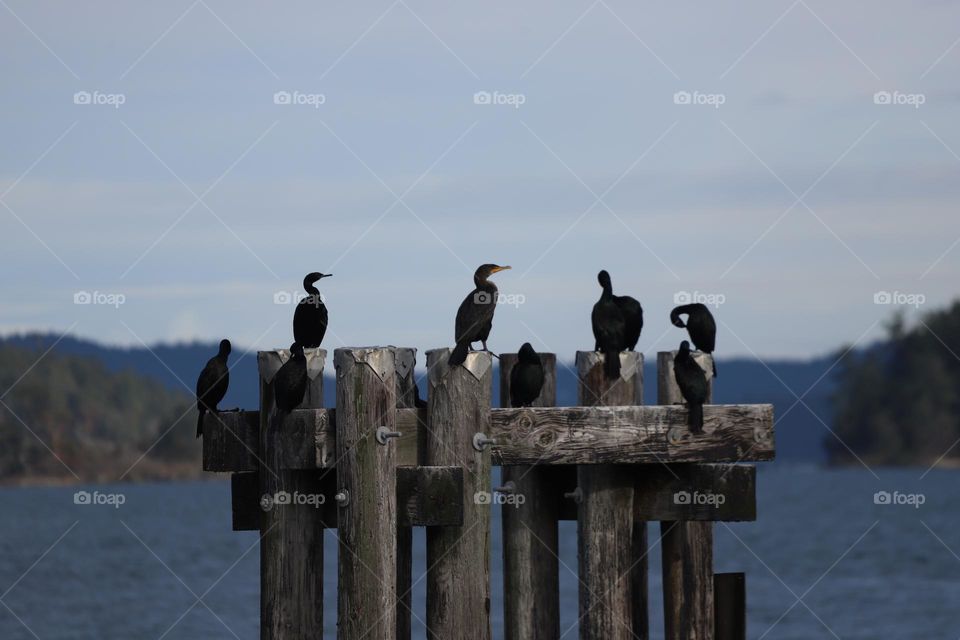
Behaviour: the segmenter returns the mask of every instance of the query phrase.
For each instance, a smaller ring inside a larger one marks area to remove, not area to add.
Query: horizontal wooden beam
[[[396,482],[398,513],[398,526],[461,526],[463,521],[463,469],[459,467],[422,466],[418,467],[398,467]],[[337,505],[333,498],[337,494],[336,474],[328,470],[299,470],[296,482],[298,496],[278,499],[274,496],[266,497],[260,494],[258,472],[234,473],[231,477],[231,496],[233,516],[233,531],[259,530],[261,515],[264,509],[295,508],[317,508],[321,510],[321,520],[325,528],[337,528]]]
[[[687,426],[687,410],[684,406],[662,405],[641,406],[493,409],[490,437],[494,440],[493,455],[495,463],[508,465],[527,464],[632,464],[738,462],[773,460],[775,453],[773,430],[773,406],[768,404],[753,405],[708,405],[704,407],[704,428],[702,434],[691,434]]]
[[[773,460],[775,453],[772,404],[753,405],[707,405],[704,409],[704,433],[694,435],[686,428],[687,410],[682,406],[562,407],[556,408],[491,409],[491,438],[497,443],[492,447],[493,463],[499,465],[636,464],[745,462]],[[259,445],[257,412],[223,412],[207,415],[204,425],[204,470],[219,472],[248,472],[258,470]],[[335,461],[335,409],[302,409],[293,411],[285,420],[283,462],[286,469],[330,469]],[[427,428],[427,409],[397,408],[397,428],[403,435],[389,445],[398,447],[398,463],[403,466],[416,466],[417,431]]]
[[[634,520],[639,521],[756,521],[756,467],[751,465],[705,464],[670,464],[666,465],[637,465],[634,469],[636,491],[634,495]],[[569,496],[576,491],[577,475],[574,467],[555,466],[548,468],[550,481],[560,500],[559,520],[577,520],[577,501]]]

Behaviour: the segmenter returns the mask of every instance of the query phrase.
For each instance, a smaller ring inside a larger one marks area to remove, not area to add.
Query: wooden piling
[[[646,590],[647,577],[646,544],[646,523],[639,523],[635,529],[633,513],[634,479],[629,467],[611,466],[579,466],[578,471],[578,485],[581,495],[578,511],[578,556],[580,587],[579,608],[580,612],[579,635],[582,640],[602,638],[606,640],[645,640],[648,636]],[[603,355],[595,352],[577,352],[579,406],[609,406],[643,404],[643,355],[635,352],[621,352],[621,376],[613,381],[607,379],[603,370]]]
[[[396,608],[397,627],[396,634],[397,640],[410,640],[412,624],[412,578],[413,532],[412,527],[399,525],[397,531],[397,580],[396,589],[399,602]],[[396,386],[397,408],[414,408],[417,396],[415,374],[416,348],[395,347]],[[419,455],[415,462],[419,464]]]
[[[489,353],[475,352],[469,354],[464,364],[450,367],[446,364],[451,350],[445,348],[427,351],[429,390],[429,426],[426,436],[425,465],[461,465],[464,469],[464,517],[462,527],[427,527],[427,617],[428,637],[432,640],[487,640],[491,639],[489,564],[490,529],[490,457],[489,446],[478,452],[473,446],[475,433],[489,433],[492,387],[492,359]]]
[[[713,523],[708,521],[663,521],[661,527],[662,565],[664,598],[665,640],[713,640],[714,630]],[[676,352],[658,352],[658,404],[675,404],[683,402],[673,371],[673,362]],[[709,383],[708,403],[712,402],[712,356],[695,351],[694,358],[707,374]],[[710,491],[711,487],[704,487],[704,491]]]
[[[299,505],[276,500],[277,496],[291,496],[305,487],[315,485],[317,478],[325,471],[296,471],[287,469],[284,444],[290,434],[284,432],[276,417],[272,380],[281,365],[289,356],[288,350],[258,352],[258,365],[260,377],[260,425],[259,478],[263,511],[260,521],[261,613],[261,640],[291,640],[316,638],[317,630],[323,630],[323,512],[328,506]],[[323,373],[326,351],[322,349],[305,350],[310,378],[302,408],[323,408]]]
[[[506,640],[552,640],[560,637],[558,536],[559,498],[555,483],[556,469],[531,465],[502,466],[502,484],[513,483],[515,494],[523,497],[523,504],[502,506],[501,511],[503,539],[504,615],[504,636]],[[539,353],[544,370],[544,386],[533,406],[543,407],[556,405],[556,354]],[[510,407],[510,374],[517,361],[517,354],[500,354],[500,403],[502,407]]]
[[[745,573],[720,573],[714,575],[715,640],[746,640],[747,636],[746,627],[746,596]]]
[[[397,575],[396,538],[397,532],[396,439],[378,440],[378,429],[395,432],[396,405],[395,352],[388,348],[343,348],[335,350],[337,419],[337,493],[339,550],[338,559],[338,639],[343,640],[359,640],[363,638],[394,638],[397,626]]]

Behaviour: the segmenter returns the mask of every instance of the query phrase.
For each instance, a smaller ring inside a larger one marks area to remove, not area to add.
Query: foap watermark
[[[325,94],[319,93],[306,93],[295,90],[291,92],[287,91],[278,91],[273,94],[273,101],[275,105],[309,106],[318,109],[326,102],[326,98]]]
[[[73,103],[78,105],[111,106],[118,110],[126,101],[126,96],[122,93],[105,93],[96,90],[92,92],[86,91],[79,91],[73,94]]]
[[[318,509],[326,502],[326,495],[318,493],[302,493],[296,490],[292,493],[284,491],[280,491],[273,494],[262,494],[260,501],[260,506],[263,511],[270,511],[276,506],[306,506]]]
[[[673,294],[674,304],[679,305],[698,303],[717,308],[725,303],[725,295],[720,293],[710,293],[695,291],[678,291]]]
[[[309,305],[318,306],[325,303],[326,299],[324,295],[320,293],[316,294],[307,294],[303,292],[295,291],[278,291],[273,294],[273,302],[277,305],[283,305],[298,304],[304,301]]]
[[[474,494],[474,503],[478,505],[506,505],[518,508],[526,502],[525,495],[518,493],[508,493],[479,491]]]
[[[124,294],[95,291],[91,292],[85,291],[76,291],[73,296],[73,302],[77,305],[99,305],[112,306],[117,309],[126,302],[126,298]]]
[[[874,104],[879,105],[912,106],[917,109],[926,102],[926,96],[922,93],[905,93],[896,90],[892,91],[879,91],[874,93],[873,100]]]
[[[679,105],[690,105],[711,106],[718,110],[726,101],[726,96],[722,93],[705,93],[698,91],[689,92],[687,91],[678,91],[673,94],[673,103]]]
[[[126,502],[126,498],[124,494],[120,493],[102,493],[98,491],[89,492],[82,490],[74,493],[73,499],[74,505],[111,506],[118,509]]]
[[[874,494],[873,499],[875,505],[881,505],[912,506],[917,509],[926,502],[925,494],[919,493],[902,493],[898,491],[889,492],[887,491],[879,491]]]
[[[491,304],[504,304],[518,307],[526,302],[525,294],[507,294],[500,292],[492,293],[485,291],[478,291],[473,297],[475,303],[480,305]]]
[[[496,90],[492,92],[484,91],[479,91],[473,94],[473,101],[475,105],[511,106],[518,110],[526,101],[526,94],[518,93],[504,93]]]
[[[908,293],[897,291],[879,291],[874,294],[873,299],[874,304],[879,305],[890,305],[911,306],[918,308],[925,303],[926,299],[924,294],[918,293]]]
[[[675,505],[704,506],[710,506],[714,508],[718,508],[725,503],[726,499],[725,495],[721,493],[704,493],[697,491],[690,492],[686,491],[678,491],[673,494],[673,500]]]

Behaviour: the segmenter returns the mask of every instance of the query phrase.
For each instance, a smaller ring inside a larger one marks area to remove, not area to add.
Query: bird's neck
[[[487,291],[497,291],[496,285],[488,280],[484,279],[475,278],[475,284],[477,289]]]
[[[319,293],[318,289],[313,283],[304,282],[304,288],[306,293],[311,295],[315,295]]]

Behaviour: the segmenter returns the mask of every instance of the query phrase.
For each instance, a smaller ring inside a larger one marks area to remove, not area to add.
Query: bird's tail
[[[604,355],[604,370],[607,378],[613,380],[620,376],[620,360],[618,351],[606,351]]]
[[[698,403],[696,404],[690,404],[688,408],[689,410],[689,419],[688,424],[689,428],[692,433],[701,433],[703,430],[703,405]]]
[[[448,360],[448,365],[451,366],[462,364],[465,362],[469,349],[470,343],[465,341],[461,342],[458,342],[452,352]]]
[[[203,435],[203,428],[204,416],[206,412],[205,408],[200,408],[198,414],[198,420],[197,424],[196,437],[199,438]]]

